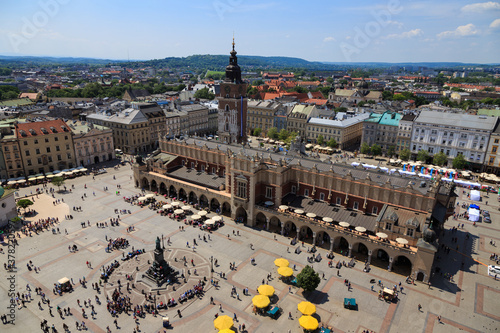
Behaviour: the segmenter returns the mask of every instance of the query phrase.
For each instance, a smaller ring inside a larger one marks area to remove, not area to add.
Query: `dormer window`
[[[29,129],[29,131],[31,134],[32,135],[37,135],[36,131],[33,129]]]
[[[42,127],[41,130],[43,134],[48,134],[48,133],[47,129]]]
[[[24,137],[28,135],[27,134],[24,130],[19,130],[19,133],[22,134],[20,135]]]
[[[66,132],[68,131],[67,127],[65,126],[61,126],[62,130]]]
[[[57,133],[57,129],[56,128],[51,126],[50,129],[53,133]]]

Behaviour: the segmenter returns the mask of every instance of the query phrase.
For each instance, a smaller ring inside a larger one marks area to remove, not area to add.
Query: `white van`
[[[499,278],[500,276],[500,266],[490,265],[488,267],[488,275],[495,277],[493,276],[497,275]]]

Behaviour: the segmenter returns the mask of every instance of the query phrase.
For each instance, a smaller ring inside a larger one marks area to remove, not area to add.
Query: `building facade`
[[[436,239],[447,218],[453,214],[455,205],[454,185],[445,182],[426,180],[426,187],[414,186],[415,182],[421,179],[407,178],[341,165],[298,159],[288,161],[278,154],[260,155],[258,150],[233,146],[197,139],[187,139],[184,143],[176,140],[163,140],[159,143],[162,150],[144,161],[139,158],[133,167],[135,186],[172,196],[232,217],[249,226],[257,226],[337,252],[344,251],[360,260],[427,281],[432,271],[433,260],[439,246]],[[408,246],[399,246],[395,239],[403,237],[408,241]],[[387,239],[381,239],[375,235],[380,232],[387,234]],[[365,228],[366,232],[355,231],[356,225]],[[349,224],[338,225],[341,221]]]
[[[321,135],[326,143],[334,138],[338,145],[338,148],[343,149],[359,144],[361,140],[363,127],[363,121],[369,117],[368,113],[342,120],[334,120],[318,118],[310,118],[307,124],[307,129],[306,134],[307,142],[317,143]]]
[[[112,115],[108,115],[100,113],[93,114],[86,116],[89,123],[96,125],[104,126],[112,129],[113,136],[113,140],[115,148],[120,149],[126,154],[133,154],[144,153],[154,148],[154,142],[151,141],[152,136],[149,127],[149,120],[139,109],[129,108]]]
[[[250,100],[247,107],[248,109],[248,114],[247,127],[251,135],[255,129],[260,128],[264,134],[271,128],[274,127],[275,117],[276,113],[280,107],[280,103],[270,101]]]
[[[8,226],[9,221],[17,216],[16,202],[15,197],[15,190],[6,190],[0,186],[0,228],[4,228],[4,227]]]
[[[493,173],[500,176],[500,122],[498,122],[492,132],[490,137],[485,159],[484,164],[484,171],[488,173]]]
[[[498,117],[477,116],[473,115],[443,112],[423,111],[415,118],[412,133],[411,151],[414,156],[421,150],[427,150],[431,156],[441,151],[448,157],[449,163],[459,154],[463,155],[473,168],[478,169],[484,163],[490,136],[498,121]]]
[[[403,115],[395,112],[387,111],[382,114],[372,113],[369,118],[364,121],[363,126],[363,130],[362,143],[366,142],[369,145],[377,144],[381,147],[383,152],[387,152],[392,147],[396,150],[396,141],[398,134],[399,126],[399,122]]]
[[[75,124],[73,131],[74,134],[73,139],[77,165],[82,166],[87,166],[98,163],[111,160],[115,158],[115,150],[113,140],[113,133],[111,129],[96,125],[91,125],[89,126],[80,124]]]
[[[24,170],[26,176],[38,174],[44,174],[58,170],[74,168],[76,164],[74,149],[73,134],[70,127],[61,119],[47,121],[19,123],[15,125],[16,137],[19,143],[19,148]]]
[[[247,84],[242,81],[241,76],[241,70],[237,62],[236,52],[234,48],[235,44],[233,39],[233,46],[229,60],[229,64],[226,68],[226,78],[220,85],[220,95],[217,97],[218,101],[218,133],[221,142],[232,143],[244,143],[247,139],[247,98],[246,94],[247,88]]]
[[[399,127],[397,136],[396,153],[399,154],[402,150],[406,149],[410,150],[410,146],[411,142],[413,122],[417,115],[411,114],[407,114],[402,117],[399,123]]]
[[[287,120],[287,130],[290,132],[295,132],[304,139],[307,135],[307,124],[310,118],[318,116],[318,111],[314,105],[295,105],[289,114]]]

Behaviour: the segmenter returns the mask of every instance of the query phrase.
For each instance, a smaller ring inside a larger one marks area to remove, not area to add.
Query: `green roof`
[[[0,106],[8,106],[8,107],[12,106],[29,105],[34,104],[31,100],[26,98],[27,99],[19,99],[5,100],[1,102],[0,101]]]
[[[500,109],[478,109],[477,114],[478,115],[496,116],[500,116]]]
[[[389,112],[385,112],[382,117],[382,118],[379,123],[379,124],[384,125],[395,126],[399,126],[399,122],[402,117],[402,115],[398,113]]]
[[[378,123],[382,117],[382,115],[383,114],[374,113],[370,114],[370,117],[366,120],[364,121],[367,122],[371,122]]]

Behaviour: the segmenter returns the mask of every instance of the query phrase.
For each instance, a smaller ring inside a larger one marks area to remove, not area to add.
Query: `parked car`
[[[485,216],[483,219],[483,221],[487,223],[491,223],[491,218],[489,216]]]
[[[490,215],[489,211],[485,210],[483,212],[484,217],[485,216],[490,216]]]

